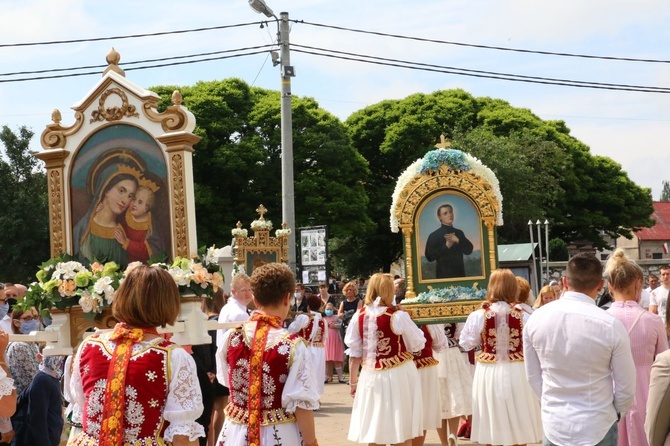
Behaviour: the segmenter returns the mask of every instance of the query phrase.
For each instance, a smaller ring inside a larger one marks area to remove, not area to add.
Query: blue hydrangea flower
[[[464,152],[454,149],[438,149],[427,152],[423,159],[419,170],[421,174],[437,171],[442,165],[447,165],[450,170],[456,170],[467,171],[471,169],[466,159]]]

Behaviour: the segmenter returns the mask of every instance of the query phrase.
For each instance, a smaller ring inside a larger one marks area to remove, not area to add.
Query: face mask
[[[21,321],[21,329],[20,329],[22,334],[28,334],[33,331],[39,331],[40,325],[40,323],[38,319],[33,319],[35,320],[27,321]]]
[[[8,304],[0,305],[0,318],[4,318],[7,314],[9,309],[9,304],[7,303]]]
[[[301,293],[297,292],[296,293],[295,291],[294,296],[296,299],[300,299],[301,297]]]
[[[325,311],[325,315],[328,316],[332,316],[333,314],[333,310],[328,309],[326,310]]]

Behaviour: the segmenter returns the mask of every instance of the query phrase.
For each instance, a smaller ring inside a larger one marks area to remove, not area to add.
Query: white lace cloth
[[[191,356],[182,348],[174,348],[170,355],[170,380],[166,402],[163,412],[163,418],[171,423],[164,432],[163,438],[168,441],[172,441],[175,435],[181,435],[188,436],[190,441],[195,441],[200,437],[205,437],[204,427],[194,421],[201,415],[203,410],[202,397],[198,381],[195,363]],[[80,347],[74,360],[69,392],[72,404],[78,406],[73,412],[73,422],[81,423],[81,408],[85,407],[86,401],[82,385],[80,364],[81,350],[85,342]],[[161,342],[163,338],[157,338],[152,340],[139,342],[133,345],[133,355],[151,346]],[[115,342],[107,340],[110,333],[100,336],[110,352],[114,350]],[[125,442],[133,439],[124,438]]]
[[[9,378],[4,370],[0,366],[0,397],[4,396],[9,395],[14,391],[13,379]]]

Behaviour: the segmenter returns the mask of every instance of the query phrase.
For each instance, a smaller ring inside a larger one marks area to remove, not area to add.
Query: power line
[[[129,71],[149,69],[198,63],[219,60],[229,59],[259,54],[263,54],[267,51],[255,51],[251,52],[225,56],[213,57],[195,60],[183,61],[160,64],[155,65],[124,68],[124,71]],[[73,73],[45,76],[38,76],[29,78],[13,79],[0,79],[0,83],[9,83],[29,81],[73,77],[93,75],[100,75],[99,71],[91,72]]]
[[[660,93],[670,93],[670,88],[666,89],[662,87],[629,86],[616,84],[579,83],[581,81],[559,80],[545,80],[542,78],[531,79],[525,78],[515,75],[516,77],[502,75],[480,74],[472,72],[456,71],[447,67],[431,66],[425,66],[428,64],[417,64],[412,62],[388,60],[389,61],[363,59],[365,56],[319,53],[298,48],[292,51],[319,56],[361,62],[371,64],[403,68],[421,71],[425,71],[466,76],[472,77],[494,79],[530,83],[596,89],[639,92]]]
[[[363,30],[352,28],[302,21],[293,20],[297,23],[313,26],[365,34],[409,40],[475,48],[533,54],[592,59],[612,60],[619,61],[669,64],[670,60],[633,58],[609,56],[592,55],[562,52],[556,52],[537,50],[531,50],[516,48],[493,46],[483,45],[433,39],[379,32]]]
[[[511,73],[504,73],[469,69],[407,61],[397,59],[385,58],[315,47],[301,45],[293,43],[292,46],[294,51],[317,55],[332,57],[338,57],[331,54],[334,54],[358,58],[372,59],[368,63],[376,63],[373,61],[379,61],[382,65],[391,64],[402,64],[405,68],[418,67],[423,67],[428,71],[437,70],[444,73],[480,77],[489,77],[497,79],[523,81],[543,83],[548,83],[560,85],[582,86],[592,88],[596,88],[600,87],[605,88],[609,87],[635,91],[646,91],[653,92],[670,93],[670,88],[651,86],[644,86],[595,82],[533,76],[519,75]],[[299,50],[302,48],[323,52],[319,53]],[[365,61],[361,59],[359,61]]]
[[[209,56],[219,54],[223,54],[232,52],[253,50],[258,49],[273,48],[274,44],[268,44],[264,45],[241,48],[230,50],[224,50],[186,55],[166,57],[165,58],[145,59],[146,60],[124,62],[124,67],[143,63],[150,63],[162,61],[176,60],[195,57]],[[0,73],[0,77],[33,74],[41,74],[54,72],[75,71],[85,69],[96,69],[105,68],[109,65],[103,64],[98,65],[94,65],[75,67],[50,69],[4,73]]]
[[[0,48],[35,46],[65,44],[102,41],[111,40],[118,40],[136,38],[151,37],[167,35],[182,34],[207,31],[233,28],[259,24],[264,22],[250,22],[246,23],[243,23],[231,25],[225,25],[210,27],[206,27],[190,29],[148,33],[126,35],[102,37],[65,40],[48,41],[42,42],[31,42],[4,44],[0,44]]]

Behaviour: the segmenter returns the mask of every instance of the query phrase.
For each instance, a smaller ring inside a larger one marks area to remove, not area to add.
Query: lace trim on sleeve
[[[2,377],[4,378],[0,378],[0,397],[10,395],[14,390],[13,381],[14,380],[6,376]]]
[[[203,408],[202,397],[197,377],[196,367],[194,361],[188,353],[180,348],[173,348],[170,353],[170,361],[172,368],[171,378],[169,386],[168,396],[163,414],[165,419],[171,423],[164,434],[165,440],[172,441],[172,435],[189,435],[189,441],[195,441],[198,437],[205,436],[204,429],[194,421],[202,414]]]
[[[308,410],[315,410],[319,408],[319,396],[315,380],[315,375],[312,370],[312,365],[311,361],[308,357],[309,352],[304,342],[299,342],[294,347],[294,361],[289,371],[289,375],[282,396],[282,404],[287,412],[294,413],[297,408]]]

